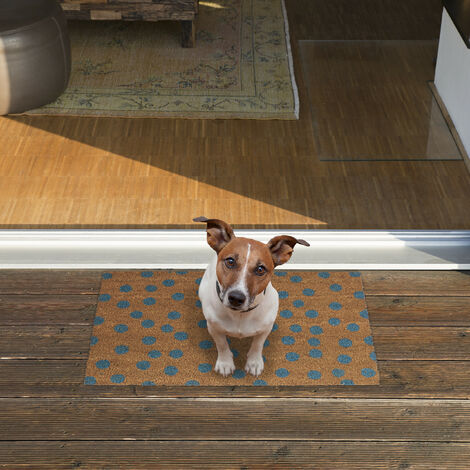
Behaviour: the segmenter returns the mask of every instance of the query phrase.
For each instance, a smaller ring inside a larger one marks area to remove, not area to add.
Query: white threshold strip
[[[214,252],[207,246],[205,230],[196,230],[0,230],[0,269],[139,269],[143,268],[160,269],[168,268],[183,269],[204,269]],[[291,260],[284,266],[289,269],[318,269],[357,270],[366,269],[395,270],[445,270],[470,269],[470,231],[401,231],[317,230],[235,230],[237,236],[252,238],[265,242],[278,234],[288,234],[308,241],[311,247],[297,245]]]

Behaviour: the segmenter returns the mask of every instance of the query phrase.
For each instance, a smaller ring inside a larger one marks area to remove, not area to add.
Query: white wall
[[[454,124],[468,155],[470,155],[470,52],[456,28],[446,10],[444,9],[443,13],[435,78],[435,85],[452,119]]]

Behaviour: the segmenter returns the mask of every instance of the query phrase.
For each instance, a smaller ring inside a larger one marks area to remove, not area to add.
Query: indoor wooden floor
[[[244,387],[151,387],[129,386],[100,387],[82,385],[101,273],[97,271],[0,271],[0,468],[108,468],[151,469],[190,468],[281,469],[314,468],[325,470],[427,469],[452,470],[468,469],[470,452],[470,272],[363,272],[363,279],[381,380],[380,386]]]
[[[312,64],[302,64],[299,40],[437,40],[442,8],[440,0],[287,0],[296,74],[301,100],[300,121],[137,119],[35,116],[0,117],[0,228],[82,228],[86,227],[195,228],[191,218],[201,215],[226,219],[236,227],[255,228],[296,227],[303,228],[376,229],[470,229],[470,175],[462,160],[442,161],[321,161],[313,132],[313,119],[302,68]]]

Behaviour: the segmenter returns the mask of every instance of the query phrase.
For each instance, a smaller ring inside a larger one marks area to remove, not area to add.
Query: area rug
[[[203,271],[158,271],[104,272],[101,287],[86,370],[85,384],[94,385],[242,385],[378,385],[379,377],[360,272],[276,271],[272,283],[278,291],[280,302],[279,315],[264,345],[265,371],[257,378],[245,373],[244,366],[251,338],[237,339],[229,338],[237,370],[226,378],[213,371],[217,356],[216,347],[208,331],[197,294]]]
[[[93,116],[214,118],[298,119],[298,97],[293,70],[287,19],[283,0],[201,0],[197,26],[196,48],[181,48],[181,30],[178,22],[69,21],[69,31],[72,47],[72,73],[68,88],[56,102],[29,113],[36,114],[86,115]]]

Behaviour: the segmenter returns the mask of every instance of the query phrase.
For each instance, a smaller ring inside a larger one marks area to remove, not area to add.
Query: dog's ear
[[[207,231],[207,241],[210,246],[218,253],[235,237],[232,227],[227,223],[221,220],[217,219],[208,219],[204,216],[193,219],[194,222],[202,222],[207,224],[206,233]]]
[[[282,235],[272,238],[267,244],[272,256],[273,261],[275,266],[281,265],[287,262],[290,258],[293,252],[293,249],[296,244],[301,244],[305,246],[310,246],[309,243],[303,240],[294,238],[294,237],[286,235]]]

